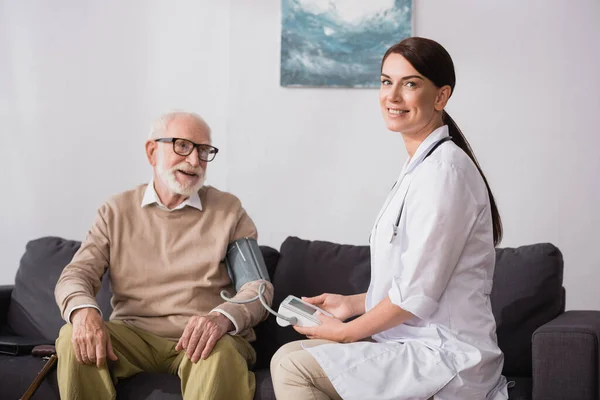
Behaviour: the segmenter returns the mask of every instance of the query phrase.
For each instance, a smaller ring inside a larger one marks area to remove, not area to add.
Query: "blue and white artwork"
[[[412,0],[282,0],[281,77],[281,86],[291,86],[368,87],[379,87],[381,59],[387,49],[404,38],[411,36],[412,28]]]

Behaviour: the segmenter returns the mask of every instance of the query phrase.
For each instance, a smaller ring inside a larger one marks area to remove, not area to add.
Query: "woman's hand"
[[[351,296],[345,296],[337,294],[324,293],[314,297],[302,297],[302,300],[320,308],[330,313],[341,321],[344,321],[351,317],[364,313],[364,296],[363,294]]]
[[[349,337],[346,327],[347,324],[343,323],[338,319],[321,314],[317,314],[321,324],[316,326],[308,327],[292,326],[296,331],[306,336],[310,339],[323,339],[343,343],[348,343],[354,341],[353,339]],[[333,296],[339,296],[338,294]]]

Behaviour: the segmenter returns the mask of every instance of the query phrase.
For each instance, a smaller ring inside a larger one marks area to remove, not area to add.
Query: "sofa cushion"
[[[140,373],[130,377],[119,381],[116,388],[118,399],[139,400],[180,400],[182,399],[180,378],[176,375],[170,375],[162,373]]]
[[[132,377],[120,380],[117,385],[117,399],[140,400],[182,400],[181,389],[181,382],[178,376],[161,373],[140,373]],[[27,356],[9,356],[0,354],[0,399],[17,399],[21,398],[38,373],[43,367],[46,361],[39,357]],[[275,400],[275,397],[269,369],[255,371],[256,385],[254,400]],[[59,392],[55,367],[46,377],[36,391],[32,399],[59,400]]]
[[[259,246],[266,265],[269,276],[272,282],[274,275],[276,266],[279,259],[279,252],[275,249],[268,246]]]
[[[497,333],[499,345],[505,355],[504,374],[515,376],[532,376],[532,334],[537,328],[558,316],[564,309],[564,302],[562,290],[563,272],[563,260],[561,252],[553,244],[543,243],[513,248],[498,249],[497,253],[493,289],[491,295],[492,308],[497,324]]]
[[[365,292],[368,288],[370,277],[370,252],[368,246],[360,246],[344,245],[321,241],[313,241],[303,240],[296,237],[289,237],[282,244],[278,263],[272,280],[275,290],[273,304],[273,309],[277,310],[281,302],[290,294],[297,296],[312,296],[327,292],[347,295]],[[278,325],[274,316],[270,315],[267,320],[256,328],[257,340],[255,347],[258,351],[257,368],[268,368],[271,357],[280,346],[288,342],[305,338],[290,327],[283,328]]]
[[[81,244],[79,241],[68,240],[58,237],[44,237],[28,242],[17,273],[8,312],[7,323],[10,329],[18,335],[54,341],[58,335],[60,328],[64,323],[54,297],[54,288],[63,269],[72,259]],[[103,319],[108,320],[112,311],[110,300],[112,296],[110,289],[109,275],[105,274],[96,299],[103,313]],[[269,273],[272,278],[279,256],[279,252],[267,246],[260,246]]]
[[[141,373],[132,377],[119,381],[117,388],[117,399],[140,400],[177,400],[182,399],[180,386],[181,382],[178,376],[161,373]],[[256,387],[254,400],[276,400],[269,369],[262,369],[254,372]]]
[[[15,285],[8,310],[7,323],[12,331],[18,335],[55,341],[61,326],[64,324],[54,297],[54,289],[57,281],[64,267],[69,263],[80,246],[80,242],[54,237],[44,237],[27,243],[25,252],[21,259],[20,265],[15,278]],[[106,275],[97,297],[97,301],[106,320],[111,314],[109,283]]]
[[[26,356],[12,356],[0,354],[0,399],[21,399],[29,386],[33,382],[37,375],[43,368],[46,361],[40,357]],[[56,368],[53,368],[41,383],[32,399],[35,400],[59,400],[58,386],[56,378]]]
[[[181,390],[181,382],[178,376],[161,373],[141,373],[132,377],[119,381],[117,388],[117,399],[140,400],[178,400],[182,399]],[[270,373],[268,369],[263,369],[255,372],[256,391],[255,391],[254,400],[275,400],[274,390],[272,384]]]
[[[265,368],[255,371],[254,370],[255,376],[256,387],[255,391],[254,400],[276,400],[271,376],[269,368]]]
[[[508,388],[508,395],[510,400],[532,400],[532,378],[528,377],[517,377],[507,376],[507,381],[515,383]]]
[[[496,320],[499,345],[505,354],[504,375],[531,377],[531,338],[534,330],[557,316],[564,308],[562,293],[562,282],[563,264],[561,252],[552,244],[537,244],[516,248],[497,249],[497,260],[491,297],[493,314]],[[367,290],[370,278],[370,251],[368,246],[351,246],[319,241],[309,241],[290,236],[281,246],[280,257],[273,278],[275,290],[273,307],[276,311],[286,295],[311,296],[326,292],[345,294],[361,293]],[[267,367],[271,356],[282,344],[305,338],[290,328],[279,327],[271,314],[266,322],[257,327],[257,344],[258,354],[257,367]]]

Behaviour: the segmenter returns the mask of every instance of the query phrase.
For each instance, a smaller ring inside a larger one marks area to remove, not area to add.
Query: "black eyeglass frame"
[[[207,162],[213,161],[219,151],[219,149],[211,145],[205,144],[198,144],[191,141],[187,139],[172,137],[168,138],[161,138],[153,140],[156,142],[172,143],[173,151],[177,154],[183,156],[189,156],[193,152],[196,147],[198,155],[200,160]],[[178,140],[190,143],[192,144],[191,150],[186,154],[176,151],[175,145]],[[208,149],[209,159],[203,159],[201,156],[201,148]],[[212,156],[212,158],[209,157]]]

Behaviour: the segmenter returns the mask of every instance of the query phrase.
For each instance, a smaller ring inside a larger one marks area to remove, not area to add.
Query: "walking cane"
[[[53,368],[57,361],[57,357],[56,353],[55,346],[49,345],[41,345],[33,348],[32,355],[42,357],[46,362],[44,366],[30,385],[23,396],[19,400],[30,400],[31,398],[46,376]]]

